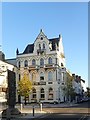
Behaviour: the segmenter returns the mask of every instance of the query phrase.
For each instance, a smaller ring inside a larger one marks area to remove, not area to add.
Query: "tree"
[[[87,92],[86,90],[87,97],[90,97],[90,88],[88,86],[87,88]]]
[[[25,72],[23,76],[23,77],[18,83],[18,93],[20,96],[24,96],[25,98],[25,106],[26,104],[26,98],[30,96],[29,95],[32,89],[32,83],[29,78],[29,77]]]
[[[72,75],[69,75],[71,74],[67,72],[67,76],[66,83],[65,92],[68,100],[71,101],[73,98],[74,100],[75,94],[75,93],[72,83],[73,79]]]

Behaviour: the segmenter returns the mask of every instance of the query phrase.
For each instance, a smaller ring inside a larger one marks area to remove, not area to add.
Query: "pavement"
[[[72,103],[62,103],[58,104],[43,104],[42,107],[42,111],[39,105],[37,104],[31,104],[22,106],[20,105],[16,105],[15,107],[19,109],[21,111],[21,115],[17,116],[19,115],[15,116],[12,116],[12,118],[25,118],[23,119],[28,118],[36,118],[46,115],[47,113],[51,113],[50,112],[49,110],[48,112],[43,110],[43,108],[62,108],[67,107],[78,106],[78,104]],[[87,119],[90,120],[90,117]],[[34,110],[33,108],[34,105]],[[1,113],[2,113],[2,111],[0,112]],[[1,118],[1,114],[0,115]]]

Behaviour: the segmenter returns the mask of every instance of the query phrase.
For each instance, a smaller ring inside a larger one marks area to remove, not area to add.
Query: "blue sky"
[[[33,43],[39,33],[41,28],[42,28],[44,32],[47,36],[49,38],[58,37],[60,33],[61,35],[62,33],[64,49],[66,60],[66,65],[69,70],[73,73],[75,73],[83,77],[81,78],[86,80],[86,86],[88,83],[88,3],[82,2],[81,3],[77,2],[73,3],[67,2],[58,2],[54,3],[50,2],[45,3],[35,2],[23,2],[14,3],[7,2],[9,3],[2,3],[2,49],[6,55],[6,58],[12,58],[16,56],[15,51],[18,47],[20,52],[23,52],[27,44]]]

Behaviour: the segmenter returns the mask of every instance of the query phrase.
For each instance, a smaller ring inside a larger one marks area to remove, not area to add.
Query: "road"
[[[45,116],[39,118],[35,118],[31,120],[88,120],[88,119],[87,115],[79,114],[63,114],[55,113],[57,114],[53,113],[52,114],[48,114]]]
[[[54,106],[52,105],[48,107],[44,107],[43,110],[44,111],[49,112],[45,114],[36,118],[30,118],[32,117],[28,118],[30,117],[26,118],[19,118],[15,119],[17,118],[13,119],[9,119],[11,120],[90,120],[90,119],[88,119],[88,117],[90,113],[90,105],[89,107],[90,104],[87,102],[83,102],[85,103],[81,103],[77,105],[72,107],[73,106],[68,107],[64,107],[63,109],[63,105],[61,108],[57,103],[57,106]],[[25,110],[30,111],[30,107],[28,106],[22,109],[27,109]],[[34,108],[37,109],[41,109],[39,108]]]
[[[50,113],[40,117],[41,118],[35,118],[31,120],[88,120],[89,115],[90,111],[90,109],[89,111],[90,107],[88,103],[89,102],[84,102],[86,103],[80,103],[78,106],[66,108],[44,108],[43,110],[50,112]]]

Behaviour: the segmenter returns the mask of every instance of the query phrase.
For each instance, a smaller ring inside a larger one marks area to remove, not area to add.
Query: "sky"
[[[4,2],[2,4],[2,34],[1,38],[2,50],[5,54],[6,58],[15,58],[16,56],[16,49],[18,48],[20,53],[22,53],[27,45],[34,42],[40,31],[41,28],[45,34],[49,39],[51,38],[58,37],[60,33],[61,34],[63,39],[63,43],[65,56],[66,60],[66,66],[71,72],[76,74],[82,77],[86,82],[86,86],[88,86],[88,3],[86,2],[6,2],[8,3]]]

